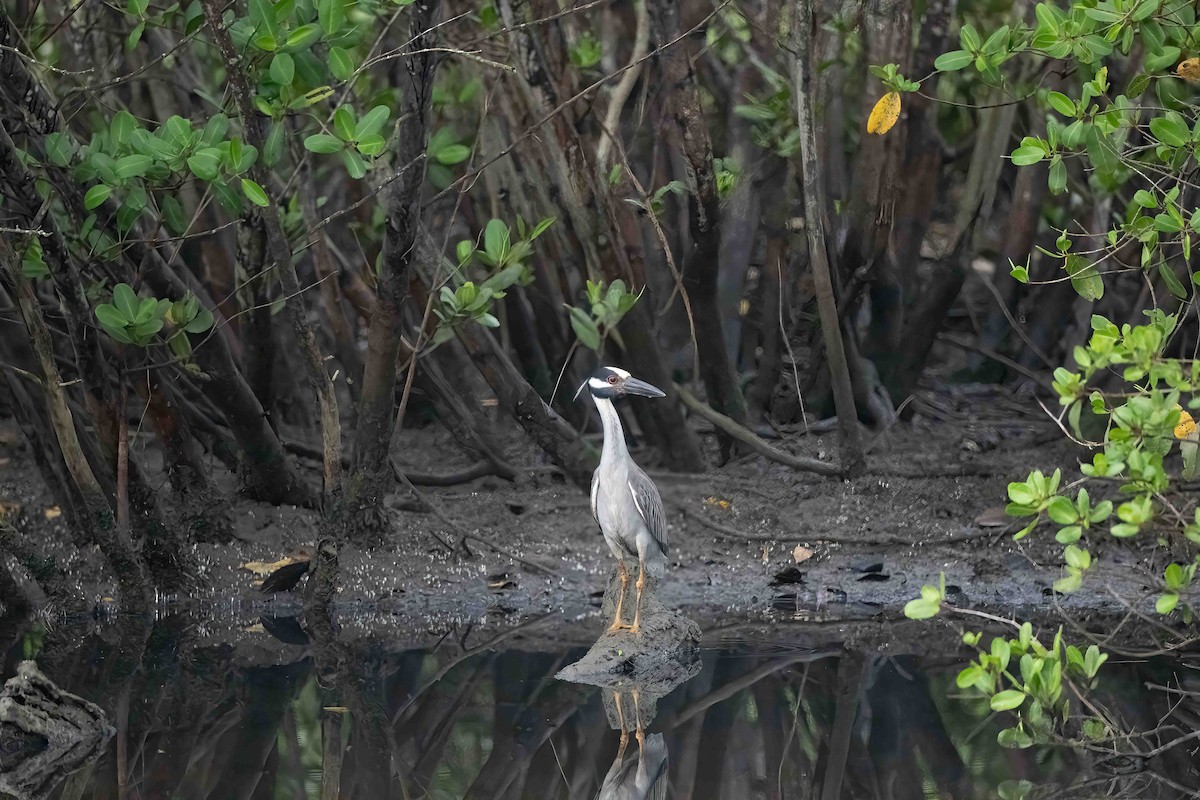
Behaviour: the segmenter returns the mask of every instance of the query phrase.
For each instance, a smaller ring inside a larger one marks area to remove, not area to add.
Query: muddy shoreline
[[[895,426],[875,442],[868,472],[846,481],[799,473],[750,455],[701,475],[675,475],[655,470],[649,453],[635,451],[661,487],[670,527],[670,568],[658,595],[665,607],[681,610],[708,632],[728,620],[749,624],[830,619],[897,619],[905,603],[944,572],[951,603],[1013,617],[1049,619],[1060,612],[1077,621],[1151,611],[1155,590],[1152,548],[1118,547],[1111,537],[1098,537],[1092,548],[1099,564],[1079,592],[1056,598],[1050,587],[1060,575],[1061,549],[1047,528],[1013,543],[1016,524],[1004,518],[1005,486],[1032,467],[1074,474],[1079,453],[1053,436],[1052,426],[1031,402],[1014,415],[1015,400],[994,392],[987,404],[974,395],[957,398],[962,415]],[[560,636],[581,625],[580,641],[593,640],[601,628],[599,608],[611,562],[583,495],[527,451],[528,465],[512,483],[488,476],[453,488],[423,489],[421,499],[400,492],[389,499],[395,524],[388,542],[369,553],[347,546],[340,555],[342,580],[334,610],[342,619],[373,618],[389,635],[415,642],[463,624],[499,630],[522,620],[555,616]],[[158,613],[186,612],[230,630],[261,615],[294,616],[301,613],[303,583],[296,591],[267,597],[254,588],[258,577],[241,565],[254,561],[272,562],[315,542],[314,516],[306,510],[240,501],[231,509],[237,539],[229,545],[198,545],[199,587],[187,597],[158,598]],[[60,547],[42,554],[57,570],[50,597],[39,597],[43,617],[65,621],[119,614],[112,583],[95,549]],[[13,522],[30,542],[68,541],[26,447],[9,425],[0,472],[0,492]],[[411,431],[404,467],[429,471],[458,468],[443,432],[427,428]],[[819,458],[837,443],[832,435],[791,437],[784,446]],[[438,540],[458,542],[464,532],[496,544],[496,550],[473,538],[450,553]],[[433,503],[442,513],[412,511]]]

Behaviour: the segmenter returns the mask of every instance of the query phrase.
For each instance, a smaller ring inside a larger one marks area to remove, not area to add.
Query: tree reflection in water
[[[905,643],[885,626],[772,626],[757,643],[724,641],[700,650],[693,674],[668,691],[628,683],[598,687],[554,677],[586,653],[584,634],[553,619],[482,633],[469,629],[446,631],[437,645],[391,643],[378,634],[356,640],[349,625],[331,640],[307,626],[310,644],[284,643],[246,621],[241,636],[209,638],[202,621],[172,616],[147,627],[124,622],[87,631],[6,624],[6,679],[27,654],[58,687],[100,705],[117,731],[96,763],[43,796],[71,800],[129,798],[133,800],[376,800],[380,798],[592,798],[599,797],[746,798],[987,798],[1021,791],[1016,781],[1028,781],[1026,797],[1187,797],[1200,782],[1196,760],[1186,744],[1157,752],[1143,740],[1106,745],[1120,758],[1063,747],[1002,750],[994,738],[1004,723],[978,702],[958,699],[954,679],[958,650],[953,636],[941,639],[928,628]],[[1102,704],[1131,731],[1159,728],[1158,746],[1200,728],[1197,672],[1156,661],[1114,665],[1089,701]]]

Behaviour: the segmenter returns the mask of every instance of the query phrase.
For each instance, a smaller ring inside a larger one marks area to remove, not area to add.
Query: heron
[[[597,800],[664,800],[667,796],[668,752],[662,733],[645,734],[639,712],[638,692],[635,688],[633,693],[636,721],[636,736],[638,744],[637,761],[626,757],[628,738],[627,724],[622,711],[622,693],[614,691],[614,700],[621,730],[617,754],[603,781]]]
[[[610,631],[627,629],[635,634],[640,633],[640,612],[647,571],[654,577],[665,571],[668,549],[667,528],[660,494],[654,483],[630,456],[614,401],[629,395],[656,398],[664,397],[665,393],[653,385],[632,377],[628,371],[607,365],[598,369],[579,387],[576,398],[587,388],[602,419],[604,438],[601,459],[591,484],[591,509],[612,553],[618,561],[621,589]],[[622,606],[629,579],[626,559],[636,558],[639,564],[635,615],[631,625],[622,624]]]

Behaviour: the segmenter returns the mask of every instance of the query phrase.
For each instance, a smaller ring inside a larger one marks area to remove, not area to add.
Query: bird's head
[[[595,398],[615,400],[628,395],[635,395],[654,398],[664,397],[665,393],[653,385],[632,377],[628,371],[615,367],[608,366],[598,368],[579,388],[575,397],[576,400],[586,388]]]

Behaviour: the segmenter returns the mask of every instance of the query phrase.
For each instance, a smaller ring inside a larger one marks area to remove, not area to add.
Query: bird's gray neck
[[[622,427],[618,413],[612,401],[608,398],[592,397],[598,409],[602,421],[604,432],[604,440],[601,459],[601,465],[622,464],[627,460],[627,449]]]

